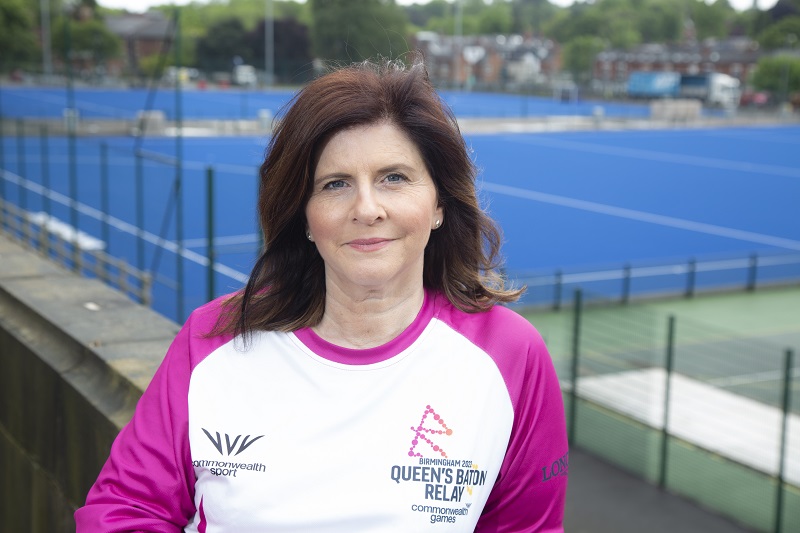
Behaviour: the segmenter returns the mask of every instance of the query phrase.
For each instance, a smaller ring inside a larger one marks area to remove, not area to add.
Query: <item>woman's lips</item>
[[[362,251],[372,251],[377,250],[382,248],[386,245],[391,242],[391,239],[379,238],[371,238],[367,239],[356,239],[347,243],[352,248]]]

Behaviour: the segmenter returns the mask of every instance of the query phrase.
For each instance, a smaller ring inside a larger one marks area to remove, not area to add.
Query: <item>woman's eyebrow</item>
[[[403,171],[407,172],[417,170],[413,166],[402,163],[392,163],[394,164],[387,165],[383,167],[379,168],[377,172],[381,174],[390,172],[395,171]]]
[[[330,179],[338,179],[347,178],[351,176],[351,175],[345,172],[341,172],[335,171],[336,172],[327,173],[314,178],[313,183],[316,184],[323,181]]]

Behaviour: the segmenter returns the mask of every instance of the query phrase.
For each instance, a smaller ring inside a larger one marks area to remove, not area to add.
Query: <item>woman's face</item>
[[[438,205],[437,190],[417,148],[401,129],[387,121],[343,130],[333,135],[323,146],[313,178],[313,189],[305,211],[309,232],[325,264],[326,282],[329,291],[335,286],[348,294],[357,294],[359,289],[396,292],[422,286],[423,254],[431,232],[443,219],[443,210]]]

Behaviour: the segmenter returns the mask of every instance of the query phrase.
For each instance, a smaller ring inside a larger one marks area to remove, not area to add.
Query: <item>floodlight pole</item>
[[[266,0],[265,5],[265,79],[266,85],[269,86],[273,85],[274,79],[274,72],[275,68],[274,63],[274,4],[273,0]]]
[[[456,0],[455,29],[454,58],[456,63],[455,66],[455,83],[460,85],[461,75],[462,46],[463,26],[463,7],[462,0]]]
[[[43,69],[44,76],[49,79],[52,74],[52,52],[51,29],[50,5],[50,0],[40,0],[41,30],[42,47]]]

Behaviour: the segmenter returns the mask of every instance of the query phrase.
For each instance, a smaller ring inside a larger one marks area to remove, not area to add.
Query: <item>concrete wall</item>
[[[137,400],[148,383],[178,330],[177,325],[149,309],[135,303],[99,281],[80,277],[37,255],[0,234],[0,473],[0,532],[74,532],[73,512],[83,501],[107,456],[112,442],[121,427],[130,419]]]

